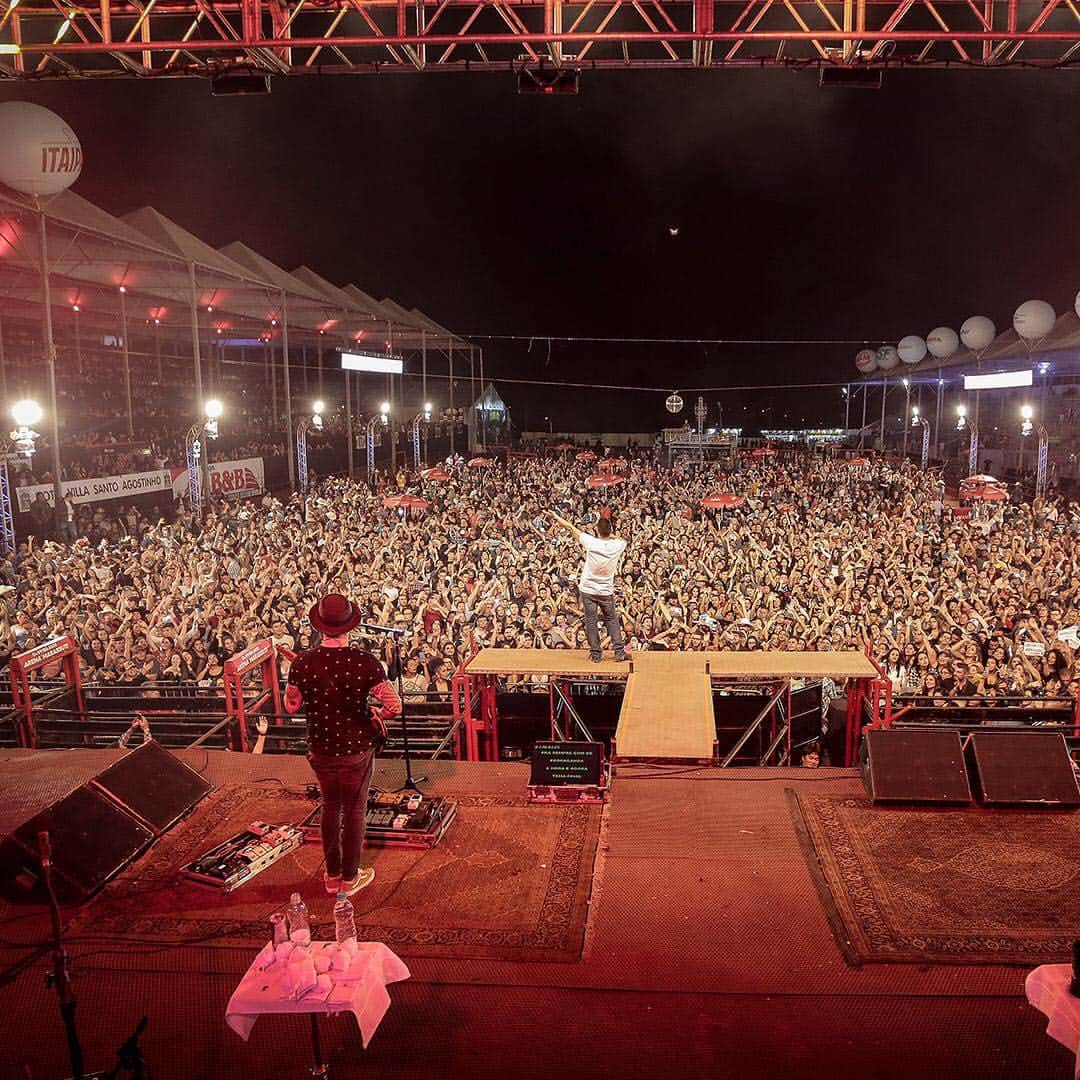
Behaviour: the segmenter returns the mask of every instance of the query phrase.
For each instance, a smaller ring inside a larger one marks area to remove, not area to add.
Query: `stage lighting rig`
[[[520,68],[517,73],[517,94],[578,95],[580,87],[580,70],[540,66],[537,67]]]

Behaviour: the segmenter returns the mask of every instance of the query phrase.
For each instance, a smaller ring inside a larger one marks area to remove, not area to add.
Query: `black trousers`
[[[375,752],[373,748],[366,752],[338,757],[309,756],[309,761],[318,781],[323,800],[321,831],[327,874],[332,877],[354,878],[358,872],[365,831],[365,816]]]

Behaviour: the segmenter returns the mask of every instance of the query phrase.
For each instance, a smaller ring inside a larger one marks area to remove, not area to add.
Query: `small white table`
[[[1030,972],[1025,981],[1025,991],[1029,1003],[1049,1017],[1047,1033],[1077,1056],[1075,1076],[1080,1080],[1080,998],[1071,994],[1072,964],[1042,965]]]
[[[346,971],[332,970],[322,975],[317,986],[299,997],[284,993],[287,961],[273,959],[273,950],[268,943],[258,955],[232,994],[226,1009],[226,1024],[247,1041],[259,1015],[267,1014],[310,1014],[315,1076],[327,1076],[327,1068],[322,1059],[318,1027],[318,1015],[351,1012],[356,1017],[365,1049],[389,1007],[388,984],[410,978],[408,967],[387,947],[379,942],[360,942]],[[313,942],[310,947],[313,960],[333,954],[339,950],[336,942]]]

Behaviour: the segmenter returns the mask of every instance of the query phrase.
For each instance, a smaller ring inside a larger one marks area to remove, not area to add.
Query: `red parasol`
[[[406,495],[401,498],[400,505],[410,510],[427,510],[431,505],[430,501],[418,496],[412,495]]]
[[[720,493],[703,498],[700,505],[706,509],[734,509],[743,505],[744,499],[740,496],[729,493]]]
[[[494,460],[480,457],[476,457],[467,462],[468,467],[473,468],[488,468],[494,465]]]
[[[598,464],[598,468],[609,471],[617,471],[626,468],[627,462],[625,458],[619,457],[614,458],[608,458],[600,460]]]
[[[991,475],[985,474],[978,474],[967,477],[961,481],[961,486],[970,486],[981,487],[991,485],[997,485],[1001,482]]]
[[[594,452],[586,450],[578,452],[575,456],[575,460],[583,462],[588,462],[595,461],[597,456]]]
[[[864,457],[856,457],[854,458],[847,459],[846,463],[853,466],[862,467],[868,466],[871,464],[870,460]]]
[[[587,485],[592,488],[601,488],[613,486],[623,482],[625,478],[618,475],[612,474],[595,474],[587,478]]]
[[[776,455],[776,450],[770,447],[753,448],[749,453],[749,457],[757,459],[762,459]]]
[[[965,490],[963,496],[965,499],[973,501],[1004,501],[1009,498],[1009,494],[1004,488],[992,486],[983,486],[981,487],[973,487]]]
[[[574,444],[567,442],[561,442],[552,446],[551,449],[559,451],[564,451],[574,449]]]
[[[397,509],[407,504],[405,500],[409,497],[402,495],[392,495],[384,497],[383,504],[385,508]]]
[[[450,480],[450,475],[444,468],[438,467],[433,467],[422,470],[420,475],[423,480],[433,482],[444,482]]]

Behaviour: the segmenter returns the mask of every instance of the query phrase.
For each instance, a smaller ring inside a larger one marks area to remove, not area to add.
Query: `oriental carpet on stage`
[[[364,862],[376,867],[376,882],[353,897],[360,937],[384,942],[404,955],[570,961],[581,956],[600,821],[599,806],[530,806],[521,798],[491,795],[453,795],[459,811],[439,845],[429,850],[366,848]],[[308,904],[317,938],[333,937],[332,899],[323,890],[321,844],[308,842],[229,894],[182,878],[179,868],[253,822],[299,823],[314,805],[303,796],[257,784],[243,784],[214,791],[198,808],[79,912],[71,928],[74,936],[144,943],[183,944],[250,950],[269,937],[269,915],[286,907],[291,890],[299,889]]]
[[[1080,814],[1005,810],[874,807],[864,798],[833,795],[797,795],[789,789],[788,798],[808,861],[841,951],[850,963],[877,962],[1034,965],[1067,961],[1080,927]]]

